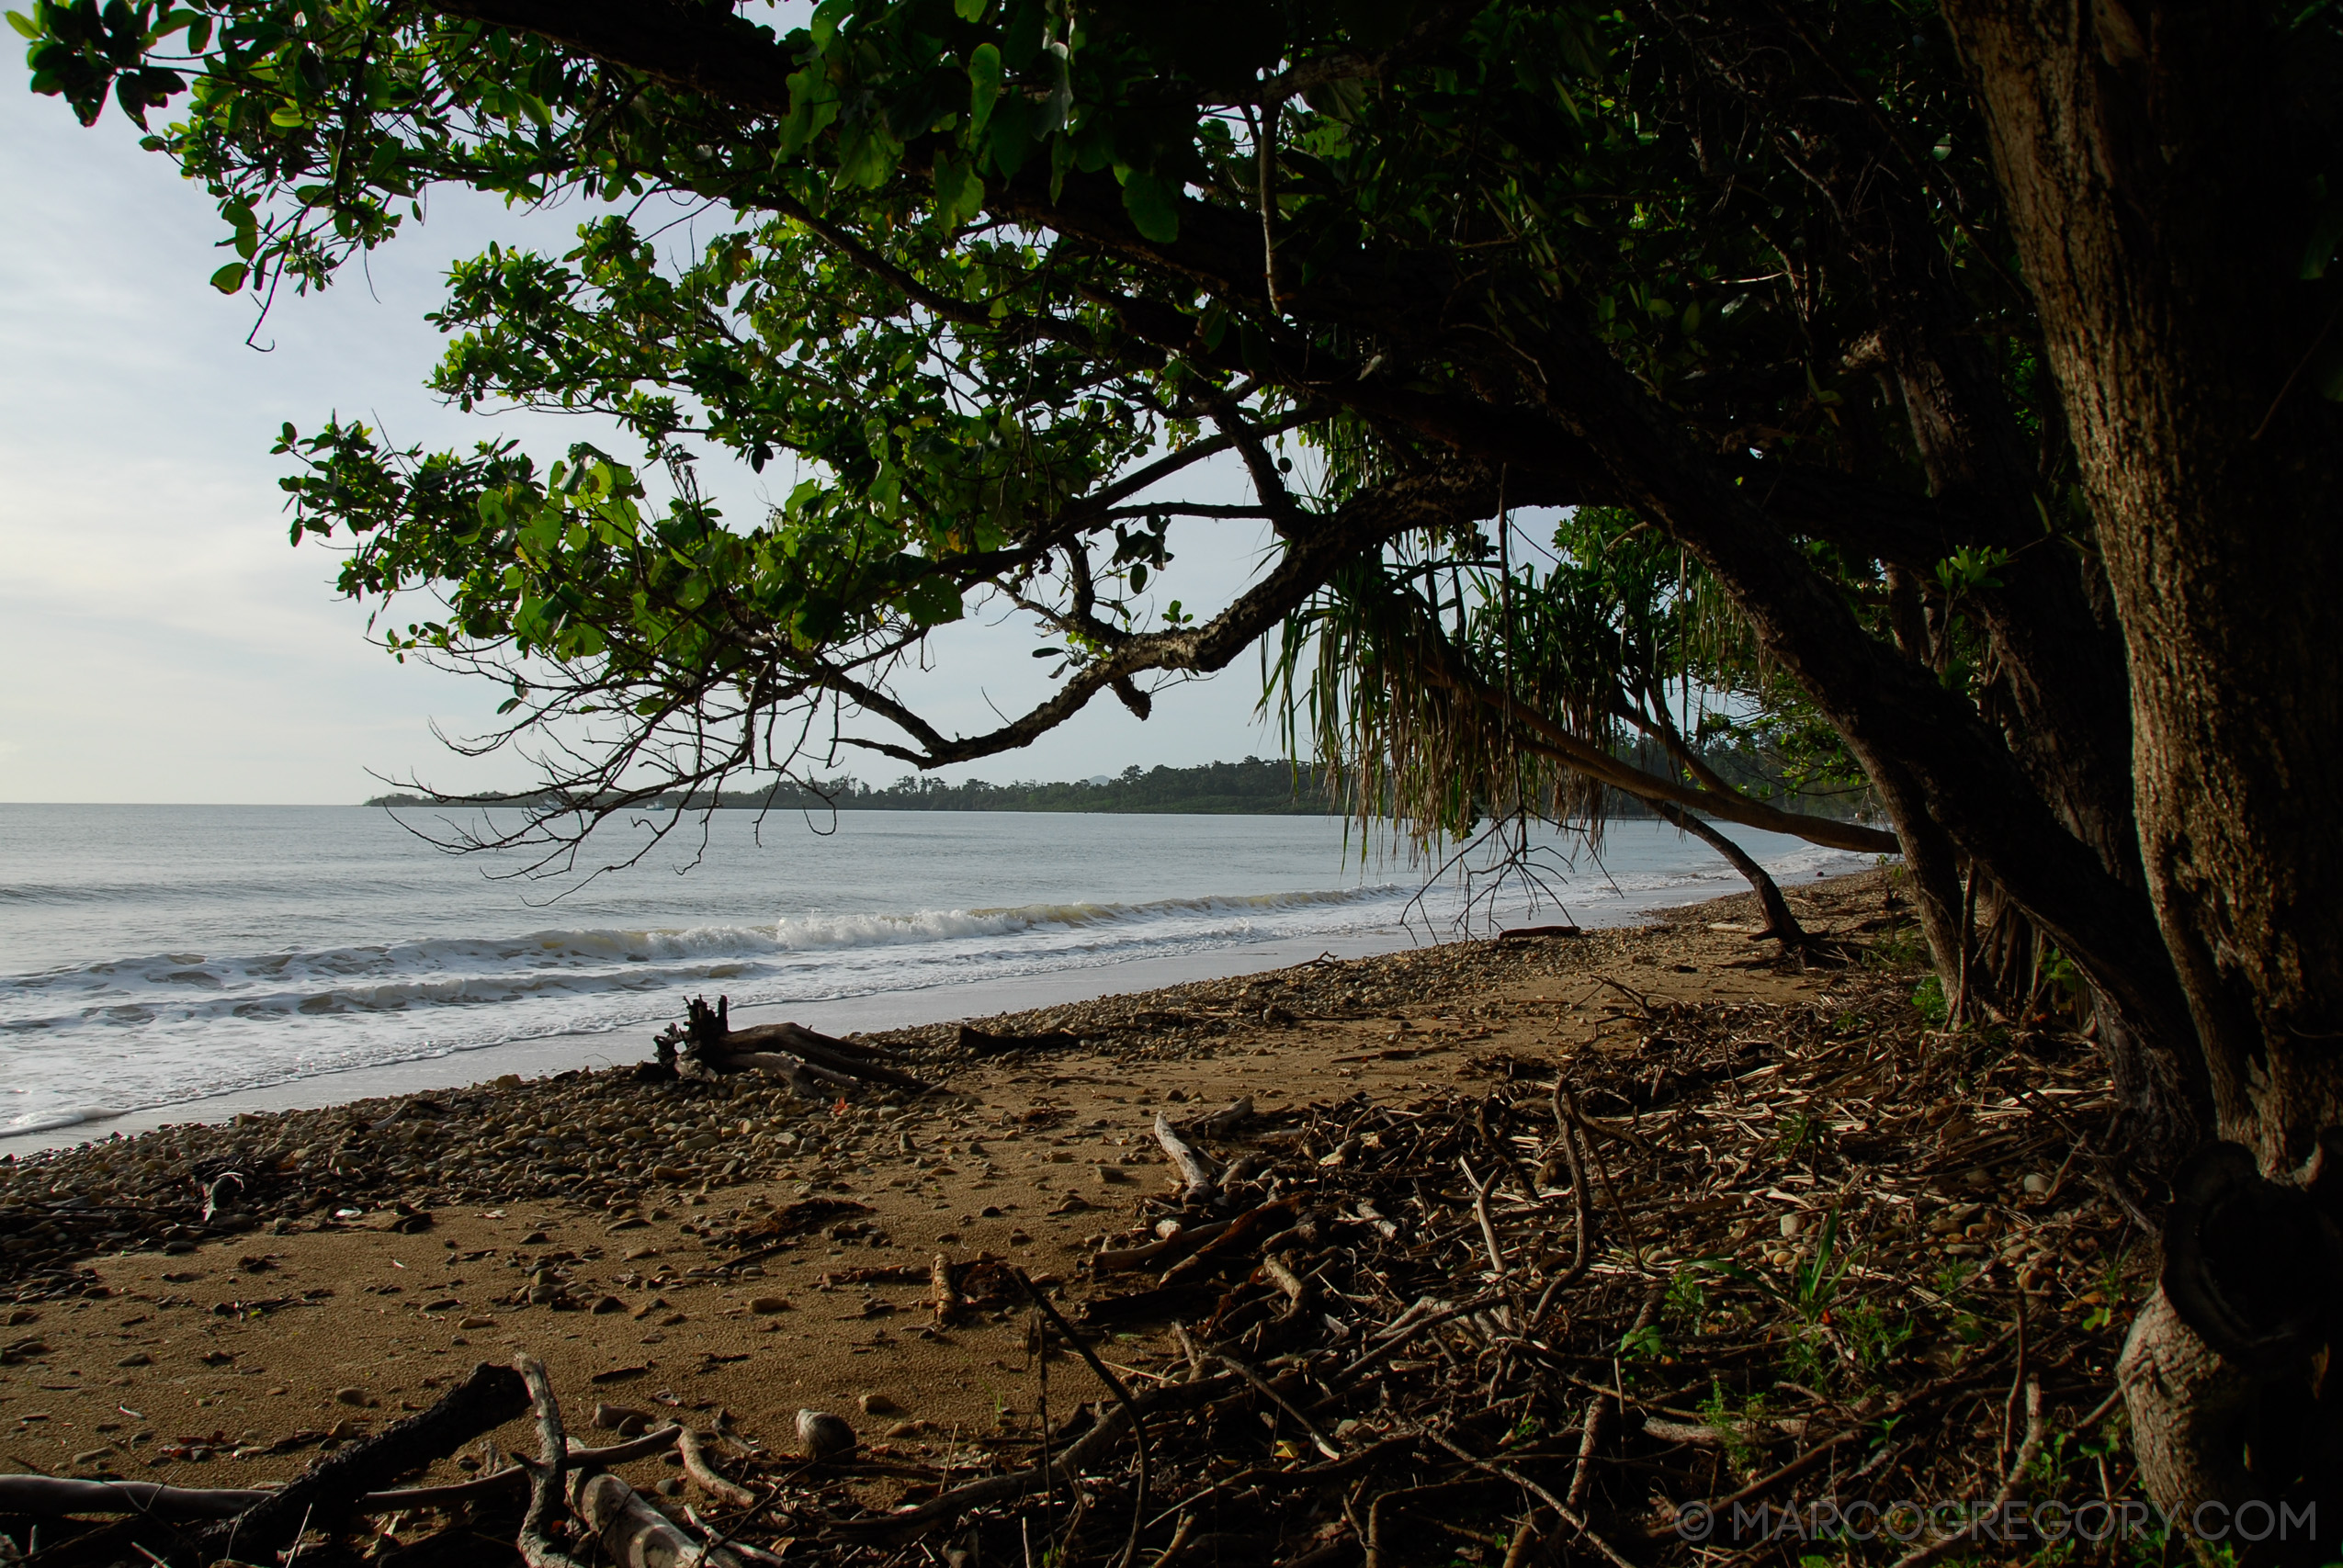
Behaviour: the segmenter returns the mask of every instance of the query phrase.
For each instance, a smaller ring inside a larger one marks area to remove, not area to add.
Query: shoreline
[[[1252,941],[1198,952],[1049,970],[1030,975],[870,993],[807,1002],[751,1004],[735,1008],[741,1027],[787,1020],[832,1035],[869,1033],[1084,1003],[1171,987],[1270,972],[1328,954],[1342,960],[1437,948],[1479,939],[1384,926],[1362,932]],[[569,1032],[403,1060],[353,1066],[111,1112],[82,1112],[77,1119],[0,1134],[0,1161],[140,1135],[167,1126],[221,1124],[243,1115],[322,1109],[350,1102],[474,1087],[518,1075],[526,1078],[565,1071],[629,1066],[649,1056],[653,1021],[596,1032]],[[1719,898],[1714,892],[1679,900],[1661,889],[1578,909],[1575,921],[1589,931],[1644,925]]]
[[[628,1066],[650,1058],[654,1021],[591,1032],[572,1032],[388,1063],[356,1066],[101,1115],[85,1113],[76,1122],[0,1135],[0,1158],[67,1149],[177,1125],[217,1125],[245,1114],[326,1109],[345,1103],[473,1087],[516,1074],[528,1078],[571,1070]],[[854,1034],[946,1023],[1043,1007],[1060,1006],[1278,969],[1330,952],[1344,959],[1411,949],[1405,932],[1375,933],[1261,943],[1015,976],[799,1003],[753,1004],[733,1010],[739,1027],[788,1020],[829,1034]]]
[[[1115,1363],[1164,1385],[1191,1371],[1175,1323],[1240,1313],[1260,1328],[1281,1300],[1270,1251],[1215,1259],[1209,1285],[1179,1262],[1156,1280],[1108,1262],[1195,1218],[1154,1131],[1168,1120],[1205,1131],[1234,1213],[1291,1212],[1296,1259],[1347,1269],[1343,1247],[1380,1247],[1379,1275],[1329,1275],[1328,1317],[1296,1317],[1285,1332],[1335,1335],[1338,1357],[1419,1297],[1506,1271],[1572,1280],[1555,1346],[1647,1402],[1689,1408],[1726,1379],[1730,1397],[1854,1399],[1865,1391],[1982,1387],[1996,1412],[2011,1380],[2006,1343],[1978,1330],[2021,1312],[2054,1408],[2077,1414],[2101,1402],[2145,1268],[2121,1246],[2126,1220],[2073,1166],[2070,1127],[2098,1136],[2114,1113],[2102,1064],[2079,1035],[2044,1030],[2008,1043],[1929,1034],[1914,1008],[1909,906],[1876,871],[1784,890],[1804,922],[1841,952],[1817,967],[1752,939],[1756,901],[1744,893],[1674,908],[1651,924],[1508,942],[1456,942],[1062,1004],[986,1021],[995,1033],[1058,1037],[1050,1045],[978,1056],[941,1022],[864,1037],[931,1087],[805,1097],[766,1074],[659,1083],[623,1068],[190,1124],[1,1164],[0,1321],[13,1325],[0,1391],[16,1463],[58,1475],[265,1487],[432,1403],[474,1362],[536,1356],[578,1420],[682,1419],[719,1435],[732,1461],[787,1483],[797,1411],[843,1412],[877,1463],[826,1482],[825,1508],[883,1516],[956,1475],[1015,1463],[1090,1391],[1071,1357],[1056,1358],[1072,1388],[1036,1366],[1022,1296],[970,1292],[948,1325],[931,1295],[935,1272],[1022,1268],[1077,1321],[1112,1331]],[[1939,1495],[2000,1475],[1995,1433],[1957,1404],[1915,1416],[1913,1461]],[[1843,1228],[1868,1251],[1839,1306],[1886,1336],[1856,1342],[1783,1307]],[[1488,1347],[1463,1325],[1388,1371],[1411,1399]],[[1596,1181],[1573,1222],[1551,1134],[1568,1095]],[[1715,1489],[1702,1452],[1623,1428],[1613,1446],[1701,1461],[1669,1483],[1678,1498]],[[1341,1432],[1384,1434],[1394,1418],[1367,1387]],[[1566,1485],[1579,1437],[1522,1454]],[[1595,1247],[1566,1276],[1568,1226],[1593,1224]],[[449,1452],[419,1479],[451,1484],[480,1462]],[[1268,1445],[1251,1413],[1218,1436]],[[489,1436],[526,1452],[526,1419]],[[1529,1202],[1475,1203],[1518,1180]]]

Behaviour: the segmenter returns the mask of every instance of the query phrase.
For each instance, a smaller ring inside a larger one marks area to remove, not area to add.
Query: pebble
[[[472,1314],[461,1318],[456,1325],[462,1330],[478,1330],[491,1328],[495,1325],[495,1319],[487,1315]]]
[[[1794,1213],[1782,1215],[1779,1221],[1779,1234],[1784,1238],[1794,1238],[1801,1235],[1805,1227],[1805,1215]]]
[[[874,1392],[862,1394],[858,1403],[862,1413],[870,1416],[882,1416],[902,1414],[904,1409],[896,1401],[886,1393]]]
[[[801,1450],[809,1460],[824,1461],[843,1456],[855,1449],[857,1440],[851,1425],[834,1414],[801,1408],[796,1416],[796,1429]]]
[[[2048,1192],[2053,1185],[2050,1178],[2039,1172],[2026,1174],[2022,1181],[2022,1190],[2029,1195],[2040,1196]]]
[[[792,1304],[785,1298],[775,1295],[760,1295],[751,1299],[748,1303],[750,1313],[759,1315],[773,1315],[792,1310]]]
[[[338,1403],[357,1406],[365,1406],[368,1402],[368,1396],[364,1389],[357,1387],[345,1387],[335,1391],[334,1397]]]

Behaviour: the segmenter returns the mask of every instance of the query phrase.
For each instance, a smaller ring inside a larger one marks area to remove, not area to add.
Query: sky
[[[464,446],[489,435],[515,435],[543,462],[598,428],[550,415],[467,416],[438,404],[422,386],[443,344],[428,322],[447,264],[498,241],[564,249],[580,211],[521,212],[468,192],[436,192],[427,218],[318,297],[282,299],[258,329],[250,299],[221,297],[206,281],[225,257],[213,206],[113,109],[85,130],[58,100],[30,95],[19,56],[0,69],[0,802],[355,803],[409,775],[448,789],[513,788],[531,782],[522,766],[457,760],[433,732],[478,733],[505,689],[393,660],[368,641],[363,610],[333,593],[334,556],[312,540],[289,548],[277,479],[289,469],[267,450],[283,423],[311,430],[332,412],[366,419],[399,443]],[[1057,779],[1279,752],[1279,739],[1256,714],[1259,666],[1249,655],[1215,679],[1160,693],[1144,725],[1109,697],[1030,748],[946,771],[943,778]],[[913,704],[949,734],[985,730],[1048,691],[1032,626],[981,616],[940,635]],[[1194,608],[1226,602],[1262,564],[1263,538],[1256,524],[1175,528],[1172,592]],[[737,522],[787,493],[787,474],[707,463],[702,484]],[[1205,500],[1249,500],[1232,471],[1186,492]],[[876,758],[851,770],[876,782],[909,768]]]

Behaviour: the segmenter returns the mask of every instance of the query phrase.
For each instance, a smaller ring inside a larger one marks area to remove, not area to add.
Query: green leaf
[[[1006,178],[1013,178],[1030,152],[1032,141],[1028,102],[1020,96],[1008,96],[999,103],[991,118],[985,144],[993,165]]]
[[[955,13],[960,19],[974,22],[980,20],[986,7],[987,0],[955,0]]]
[[[1126,177],[1123,188],[1123,204],[1142,236],[1159,243],[1170,243],[1177,240],[1179,229],[1175,195],[1168,185],[1150,172],[1134,169]]]
[[[14,10],[6,12],[7,22],[22,36],[29,39],[38,39],[43,36],[41,30],[31,19]]]
[[[209,279],[210,285],[223,294],[233,295],[242,290],[250,270],[242,263],[231,263],[217,269]]]
[[[969,164],[938,151],[934,168],[937,216],[948,225],[956,226],[973,217],[981,209],[986,192],[982,182]]]
[[[968,70],[971,85],[970,111],[970,128],[973,135],[981,138],[1002,90],[1003,68],[1000,51],[994,44],[989,41],[979,46],[970,55]]]
[[[851,0],[825,0],[817,8],[811,20],[810,30],[816,48],[826,51],[835,36],[839,22],[851,9]]]

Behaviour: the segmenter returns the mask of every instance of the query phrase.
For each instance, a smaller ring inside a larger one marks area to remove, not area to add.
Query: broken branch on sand
[[[793,1080],[847,1087],[867,1082],[922,1093],[932,1086],[893,1065],[889,1053],[821,1033],[788,1021],[733,1031],[729,1020],[729,997],[721,995],[713,1010],[699,997],[688,1001],[686,1021],[663,1032],[653,1043],[659,1053],[658,1069],[674,1072],[676,1047],[683,1047],[685,1059],[696,1069],[715,1077],[754,1068],[779,1072]]]
[[[1189,1141],[1160,1110],[1154,1119],[1154,1136],[1181,1174],[1184,1183],[1183,1201],[1192,1205],[1209,1204],[1218,1196],[1218,1179],[1216,1165]]]

